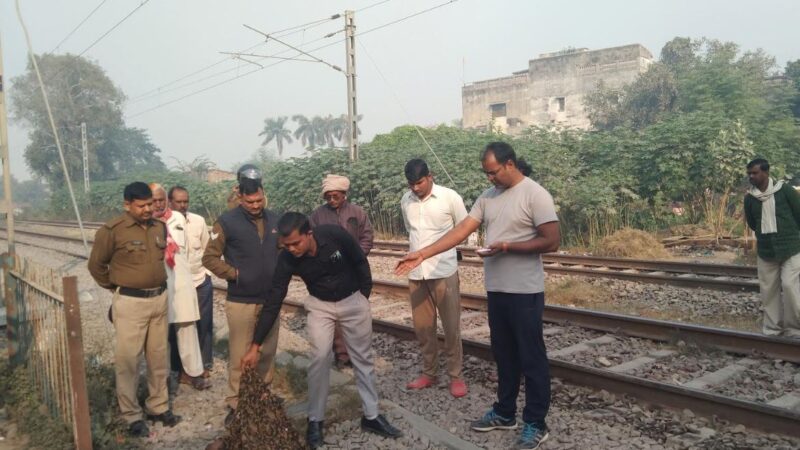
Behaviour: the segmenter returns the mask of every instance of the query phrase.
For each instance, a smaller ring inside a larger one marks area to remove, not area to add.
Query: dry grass
[[[670,254],[656,237],[649,233],[639,230],[628,228],[623,228],[601,240],[594,249],[594,253],[599,256],[636,258],[645,259],[670,259]]]
[[[548,304],[557,304],[565,306],[586,307],[595,304],[605,304],[610,303],[613,297],[610,291],[605,287],[595,286],[586,281],[573,278],[569,278],[556,282],[547,282],[545,291],[546,293],[546,300]]]
[[[707,228],[702,225],[696,224],[682,224],[669,227],[669,231],[672,236],[699,237],[706,237],[713,236],[713,232]]]

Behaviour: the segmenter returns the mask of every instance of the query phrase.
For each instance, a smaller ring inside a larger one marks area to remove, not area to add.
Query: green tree
[[[282,157],[284,142],[288,143],[292,143],[291,130],[285,127],[288,117],[282,117],[265,119],[263,131],[258,136],[264,136],[264,140],[261,145],[266,145],[274,140],[278,150],[278,156]]]
[[[37,57],[63,149],[68,171],[73,179],[81,179],[83,168],[81,137],[81,123],[86,123],[89,146],[90,177],[94,180],[117,178],[123,172],[142,168],[163,167],[157,146],[152,145],[143,130],[126,128],[121,111],[125,96],[106,74],[100,66],[84,58],[69,54],[63,55],[46,54]],[[64,183],[64,178],[54,139],[36,76],[30,61],[26,72],[12,80],[11,99],[11,117],[29,131],[30,144],[25,149],[25,160],[33,173],[45,179],[54,186]]]

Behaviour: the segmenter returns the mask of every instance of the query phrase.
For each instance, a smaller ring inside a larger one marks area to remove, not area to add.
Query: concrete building
[[[226,180],[236,180],[236,174],[232,172],[214,168],[207,170],[205,178],[207,182],[211,183],[215,183]]]
[[[465,128],[487,129],[491,125],[496,129],[514,134],[532,125],[545,125],[556,124],[586,129],[591,125],[584,109],[583,100],[586,95],[596,90],[600,80],[607,86],[616,88],[633,81],[653,63],[653,56],[646,48],[638,44],[595,50],[583,48],[543,54],[529,61],[527,70],[515,72],[510,76],[471,83],[462,87],[462,123]]]

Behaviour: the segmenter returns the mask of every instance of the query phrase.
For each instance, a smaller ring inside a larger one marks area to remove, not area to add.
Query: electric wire
[[[377,63],[360,40],[358,42],[367,57],[371,62],[381,79],[382,79],[400,107],[406,115],[406,119],[414,128],[424,143],[433,155],[449,180],[453,189],[458,188],[444,165],[442,161],[429,143],[420,129],[412,120],[412,118],[409,112],[401,101],[397,92],[389,81],[380,69]]]
[[[108,0],[102,0],[83,20],[58,43],[49,53],[54,53],[86,22],[93,16],[95,12],[99,10]]]
[[[143,0],[140,4],[114,25],[93,42],[90,45],[76,56],[82,56],[111,33],[141,8],[151,0]]]
[[[30,59],[36,74],[51,128],[53,133],[65,179],[81,233],[84,249],[88,258],[89,252],[87,238],[72,186],[62,147],[44,84],[27,28],[23,19],[19,4],[19,0],[15,0],[16,13],[25,37]]]
[[[188,79],[192,77],[233,59],[232,57],[225,57],[215,62],[147,91],[132,98],[128,103],[135,103],[158,94],[162,94],[191,85],[196,84],[196,82],[185,84],[179,88],[175,88],[168,90],[165,89],[175,84]],[[281,38],[309,30],[335,19],[338,15],[328,17],[303,24],[271,32]],[[236,53],[244,53],[249,52],[267,43],[267,41],[261,41],[251,46],[241,50]],[[211,77],[207,77],[202,80],[237,70],[237,68],[232,68],[215,74]],[[315,42],[311,41],[305,45]]]
[[[266,65],[261,68],[256,68],[252,70],[226,79],[216,83],[154,106],[127,116],[127,118],[131,119],[156,110],[210,90],[249,75],[275,66],[286,61],[281,60],[272,64]],[[389,22],[354,35],[356,37],[364,35],[390,26],[453,3],[459,0],[451,0]],[[346,39],[342,39],[328,43],[310,50],[304,51],[307,53],[318,51],[342,42]],[[283,51],[272,56],[276,56],[284,53],[287,51]],[[300,56],[302,54],[297,52],[294,57]],[[309,43],[325,39],[323,37]],[[228,69],[225,73],[232,71]]]

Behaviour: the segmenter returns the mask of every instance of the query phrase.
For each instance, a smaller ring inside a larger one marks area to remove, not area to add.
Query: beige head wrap
[[[340,191],[347,192],[350,186],[350,182],[348,178],[344,176],[329,174],[323,180],[322,186],[322,190],[323,196],[326,192],[333,191]]]

